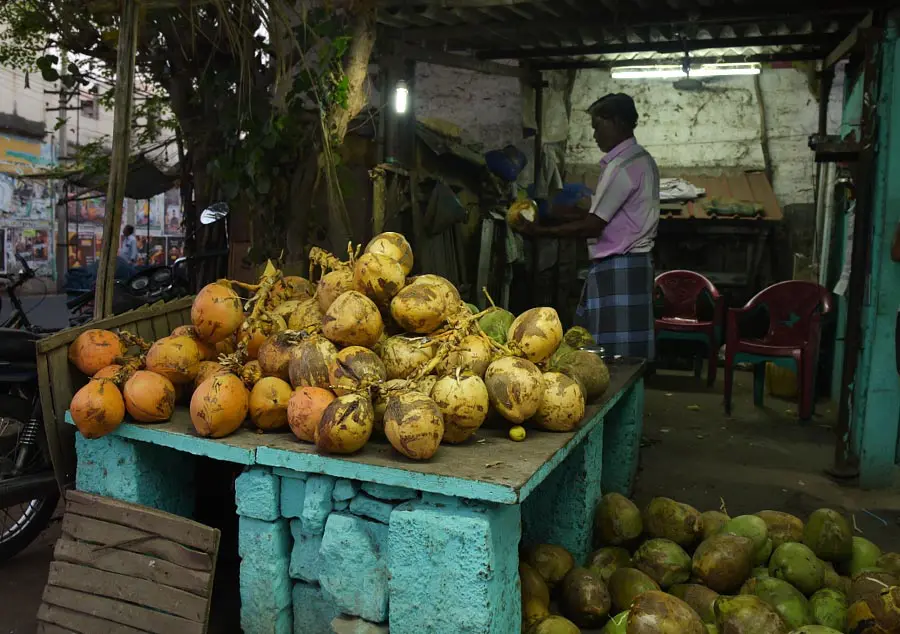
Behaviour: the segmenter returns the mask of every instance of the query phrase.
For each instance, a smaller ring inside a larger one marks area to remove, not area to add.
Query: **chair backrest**
[[[830,291],[815,283],[803,281],[785,281],[773,285],[760,292],[747,303],[745,308],[764,306],[769,314],[769,330],[764,338],[766,342],[776,345],[792,345],[806,342],[809,338],[812,324],[818,324],[820,316],[829,313],[832,309],[833,301]]]
[[[687,319],[697,319],[697,299],[704,291],[709,293],[713,302],[719,298],[719,293],[711,281],[701,274],[687,270],[673,270],[658,275],[655,280],[655,295],[662,298],[662,315],[666,317],[673,317]]]

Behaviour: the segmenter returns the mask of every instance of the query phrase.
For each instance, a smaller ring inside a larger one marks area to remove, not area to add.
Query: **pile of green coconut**
[[[520,564],[523,631],[527,634],[578,634],[582,629],[611,634],[900,634],[900,553],[883,553],[877,545],[854,532],[846,517],[833,509],[818,509],[804,521],[788,513],[768,510],[730,518],[724,510],[703,512],[668,498],[654,498],[642,512],[628,498],[615,493],[604,495],[596,510],[594,529],[595,550],[580,567],[566,549],[546,543],[523,549]]]

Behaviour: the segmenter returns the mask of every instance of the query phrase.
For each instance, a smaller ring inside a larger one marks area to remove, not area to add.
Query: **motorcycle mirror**
[[[201,212],[200,219],[201,224],[206,225],[212,224],[221,220],[227,217],[229,213],[229,208],[227,203],[221,202],[212,204]]]

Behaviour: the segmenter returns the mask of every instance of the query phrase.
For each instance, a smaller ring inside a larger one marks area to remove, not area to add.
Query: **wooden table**
[[[553,433],[529,429],[526,441],[517,443],[506,438],[507,427],[483,427],[470,442],[442,446],[432,460],[416,463],[397,454],[384,439],[374,438],[352,457],[319,455],[313,446],[299,441],[290,433],[260,433],[245,428],[221,440],[196,437],[186,411],[178,410],[167,424],[123,424],[113,434],[92,442],[78,437],[78,489],[188,515],[193,498],[190,454],[246,465],[248,470],[236,482],[238,513],[242,515],[242,624],[245,632],[280,632],[277,618],[285,606],[272,605],[272,614],[246,613],[265,604],[253,592],[272,593],[270,575],[285,574],[285,586],[307,592],[305,582],[289,577],[294,554],[258,573],[266,583],[253,585],[256,573],[247,562],[279,560],[243,532],[244,524],[273,527],[291,522],[295,551],[298,539],[329,539],[330,526],[382,512],[337,508],[340,501],[331,502],[332,487],[362,489],[351,504],[383,509],[385,516],[376,518],[390,536],[376,551],[388,551],[384,615],[371,606],[342,603],[339,589],[328,589],[327,575],[320,583],[342,611],[377,621],[379,616],[387,618],[387,595],[390,595],[390,626],[392,634],[468,631],[510,634],[519,630],[517,556],[520,543],[556,543],[569,549],[579,561],[591,551],[593,510],[602,492],[630,493],[637,463],[643,415],[643,361],[621,360],[610,364],[611,387],[589,407],[580,426],[574,433]],[[314,513],[308,509],[312,491],[328,490],[326,527],[310,528]],[[300,510],[289,508],[295,482],[306,483]],[[354,587],[352,595],[365,604],[381,587]],[[440,546],[450,535],[462,535],[462,544]],[[367,579],[365,571],[354,571],[342,577]],[[275,490],[275,514],[267,496]],[[463,600],[470,602],[462,612],[454,602]],[[385,503],[390,491],[401,491]],[[435,607],[423,612],[420,605]]]

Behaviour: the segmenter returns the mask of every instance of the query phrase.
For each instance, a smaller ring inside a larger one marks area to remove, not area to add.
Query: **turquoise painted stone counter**
[[[433,459],[419,463],[400,456],[384,439],[374,438],[358,453],[350,456],[323,456],[288,432],[262,434],[246,427],[221,440],[197,437],[186,410],[179,408],[169,422],[160,424],[123,423],[113,434],[94,441],[77,437],[78,489],[186,515],[191,513],[193,463],[186,454],[246,465],[235,486],[240,526],[242,629],[248,633],[328,633],[330,619],[341,614],[389,624],[392,634],[456,633],[513,634],[521,628],[517,567],[519,544],[554,543],[566,547],[582,562],[590,551],[594,507],[603,492],[629,493],[636,473],[643,412],[642,362],[620,361],[610,364],[611,385],[602,398],[589,406],[580,427],[572,433],[552,433],[529,429],[525,442],[510,441],[503,427],[484,427],[467,444],[442,445]]]

